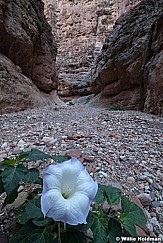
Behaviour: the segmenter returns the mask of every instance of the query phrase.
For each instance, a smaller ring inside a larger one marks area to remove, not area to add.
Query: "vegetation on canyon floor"
[[[3,206],[14,202],[20,192],[20,187],[24,190],[28,187],[28,196],[26,200],[15,212],[16,230],[16,234],[11,237],[10,243],[15,243],[20,242],[25,243],[30,242],[41,243],[45,242],[54,243],[74,242],[85,243],[83,242],[106,243],[108,242],[113,243],[120,242],[123,236],[133,237],[137,240],[137,232],[136,227],[144,227],[146,223],[146,218],[142,209],[125,197],[119,188],[99,184],[97,193],[91,205],[89,213],[86,219],[87,224],[80,224],[74,225],[66,224],[66,228],[62,222],[57,222],[48,217],[44,217],[41,206],[41,195],[43,183],[43,179],[37,165],[37,162],[42,162],[49,160],[57,161],[58,164],[66,160],[67,158],[63,156],[45,154],[44,152],[33,148],[30,152],[23,152],[14,158],[5,158],[0,164],[0,193],[6,193],[6,198]],[[33,166],[30,165],[32,161]]]

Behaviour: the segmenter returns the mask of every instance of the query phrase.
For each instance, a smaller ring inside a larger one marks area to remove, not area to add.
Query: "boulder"
[[[127,109],[131,109],[140,110],[159,115],[163,115],[163,64],[162,66],[163,58],[163,0],[148,0],[150,1],[143,0],[127,13],[122,15],[116,22],[113,31],[107,37],[103,46],[101,53],[97,59],[93,74],[93,80],[91,88],[92,92],[97,95],[88,103],[91,105],[96,105],[106,107],[116,103]]]

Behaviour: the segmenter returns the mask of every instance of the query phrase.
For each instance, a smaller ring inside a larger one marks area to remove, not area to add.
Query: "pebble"
[[[155,207],[156,208],[160,206],[161,205],[159,201],[153,201],[152,203],[152,207]]]
[[[42,139],[42,141],[46,143],[50,143],[51,142],[55,140],[53,139],[55,138],[51,137],[44,136]]]
[[[151,178],[152,179],[156,178],[155,177],[154,175],[148,172],[144,172],[143,174],[147,177]]]
[[[24,186],[22,185],[21,184],[17,190],[18,194],[19,193],[24,190]]]
[[[105,177],[106,179],[108,177],[107,173],[103,172],[104,171],[99,171],[99,174]]]
[[[8,147],[8,143],[6,142],[4,142],[1,146],[2,149],[4,149]]]
[[[129,183],[135,183],[135,179],[132,177],[128,177],[127,180]]]
[[[150,196],[150,194],[144,193],[140,193],[142,194],[138,194],[137,197],[141,202],[143,206],[147,206],[151,205],[152,200]]]

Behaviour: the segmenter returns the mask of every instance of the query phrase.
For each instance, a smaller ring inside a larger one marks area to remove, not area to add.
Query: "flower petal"
[[[62,196],[60,192],[57,190],[50,190],[45,193],[42,194],[41,199],[41,209],[44,215],[44,217],[46,216],[52,218],[57,221],[61,221],[59,220],[65,215],[66,211],[66,207],[65,200]]]
[[[43,183],[43,193],[49,190],[54,189],[60,190],[61,184],[61,179],[57,178],[56,176],[48,175],[45,174],[44,176]]]
[[[77,182],[75,187],[75,191],[77,191],[87,196],[92,201],[94,198],[97,192],[98,188],[98,183],[92,179],[92,178],[86,170],[85,168],[85,170],[81,172],[77,179]]]
[[[67,183],[71,184],[75,184],[77,178],[80,173],[80,172],[84,170],[84,167],[79,160],[75,158],[71,158],[71,159],[64,162],[53,165],[48,166],[48,168],[44,171],[44,175],[43,192],[44,192],[51,189],[59,189],[61,186],[61,182],[63,177],[64,179],[64,183],[62,183],[62,185],[66,185]]]
[[[63,172],[68,172],[68,171],[75,174],[77,176],[83,169],[84,171],[84,167],[79,160],[73,157],[71,159],[64,162],[59,165],[62,165],[62,168]]]
[[[89,198],[88,197],[84,195],[79,193],[75,193],[71,198],[66,200],[66,213],[62,219],[61,221],[68,224],[73,225],[84,224],[88,223],[86,221],[87,216],[89,212],[90,204]]]

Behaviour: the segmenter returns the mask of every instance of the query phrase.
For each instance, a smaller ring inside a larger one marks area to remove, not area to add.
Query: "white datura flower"
[[[70,158],[72,159],[66,161],[62,163],[59,163],[55,165],[51,165],[45,170],[43,180],[43,191],[41,195],[41,209],[45,217],[53,218],[56,221],[62,221],[66,226],[66,223],[71,225],[86,224],[86,219],[89,213],[90,205],[96,194],[98,189],[98,185],[96,181],[94,181],[79,160],[75,158]]]

